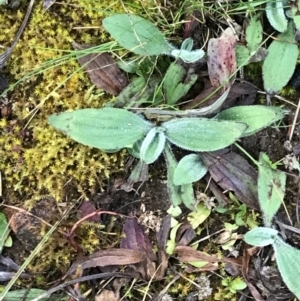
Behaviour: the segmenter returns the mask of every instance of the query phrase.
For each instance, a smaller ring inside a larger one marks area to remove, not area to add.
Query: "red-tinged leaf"
[[[222,151],[201,153],[201,158],[202,158],[210,173],[215,182],[225,190],[234,191],[236,196],[240,201],[244,203],[249,207],[253,209],[259,209],[257,186],[257,172],[244,158],[237,154],[233,152],[227,152],[226,154],[224,150]]]
[[[237,68],[235,51],[236,37],[234,33],[231,28],[227,28],[223,33],[220,38],[213,38],[209,40],[208,45],[207,53],[208,57],[208,71],[210,80],[213,87],[219,87],[227,81],[231,75],[235,72]],[[223,91],[227,90],[231,85],[228,81],[223,87]]]
[[[82,258],[74,262],[71,266],[67,274],[68,275],[72,275],[79,270],[83,270],[88,268],[97,267],[102,267],[114,265],[114,266],[135,264],[141,262],[145,260],[145,254],[138,251],[125,249],[110,249],[108,250],[104,250],[98,251],[88,256]]]
[[[190,16],[188,21],[184,23],[184,28],[183,39],[187,39],[187,38],[191,37],[192,33],[199,24],[198,18],[199,16],[200,18],[199,13],[200,12],[194,11],[192,15]]]
[[[96,211],[96,209],[94,205],[89,201],[83,201],[79,208],[80,216],[82,218]],[[90,217],[87,220],[91,222],[96,222],[96,223],[100,221],[100,216],[98,215],[94,215]]]
[[[135,250],[146,254],[149,259],[153,260],[157,259],[152,249],[152,245],[149,239],[145,234],[141,225],[139,224],[138,223],[136,218],[128,218],[125,222],[123,226],[123,231],[126,237],[122,239],[120,243],[121,248]]]
[[[81,66],[87,71],[92,82],[94,84],[99,88],[103,89],[106,92],[113,95],[117,95],[128,85],[128,81],[126,77],[122,71],[119,68],[116,63],[111,56],[107,53],[91,53],[77,58]],[[90,48],[91,46],[77,44],[74,41],[73,46],[76,50],[81,50]]]

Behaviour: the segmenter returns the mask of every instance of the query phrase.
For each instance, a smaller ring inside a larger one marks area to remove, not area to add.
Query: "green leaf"
[[[195,182],[202,178],[206,173],[207,172],[207,168],[201,158],[198,154],[191,154],[183,157],[179,162],[175,170],[174,177],[174,184],[177,185],[181,185],[190,183]]]
[[[236,49],[235,47],[236,52],[236,56],[237,66],[239,67],[244,66],[248,64],[251,57],[250,51],[246,46],[240,45],[236,45]]]
[[[269,245],[273,243],[278,234],[278,231],[274,229],[265,227],[257,227],[248,232],[244,235],[244,241],[249,244],[252,245],[262,247]]]
[[[142,138],[135,142],[131,148],[128,148],[128,152],[134,157],[138,159],[140,159],[140,154],[141,146],[143,142],[144,138]]]
[[[299,50],[295,40],[294,34],[294,30],[292,25],[290,22],[288,29],[285,33],[278,35],[278,40],[274,40],[270,45],[268,49],[268,54],[263,64],[263,71],[264,89],[270,94],[275,93],[281,90],[288,82],[292,76],[294,72],[297,61],[298,54]]]
[[[165,145],[166,137],[164,133],[164,129],[160,127],[154,127],[149,131],[144,140],[141,146],[140,155],[141,160],[146,164],[150,164],[157,160],[158,156],[159,157],[163,150]]]
[[[172,48],[167,42],[165,38],[161,32],[149,21],[142,18],[138,16],[127,14],[116,14],[103,19],[103,26],[118,43],[123,47],[137,54],[142,55],[157,55],[165,53],[168,54],[171,52]]]
[[[181,197],[182,201],[183,204],[188,208],[193,211],[195,210],[195,206],[194,192],[193,187],[191,183],[188,184],[180,185],[179,186],[179,193]]]
[[[193,63],[199,60],[204,57],[205,53],[202,49],[200,49],[189,51],[182,49],[173,49],[170,55],[176,57],[174,58],[179,58],[183,60],[186,63]]]
[[[196,81],[198,77],[196,74],[189,75],[189,77],[187,77],[186,71],[184,67],[178,64],[174,63],[170,65],[167,71],[163,81],[163,87],[166,99],[168,105],[174,105],[182,97],[187,94],[187,93]]]
[[[26,301],[30,301],[38,297],[45,292],[45,291],[41,289],[32,288],[30,289],[23,289],[11,291],[8,292],[3,300],[8,301],[19,301],[21,300]],[[57,301],[65,301],[67,297],[65,296],[52,295],[50,300]],[[38,300],[44,301],[49,300],[49,295],[45,297]]]
[[[173,119],[162,124],[166,129],[165,133],[168,140],[174,144],[184,149],[196,151],[212,151],[221,149],[232,144],[235,140],[241,136],[246,129],[247,125],[243,123],[239,123],[231,121],[220,121],[211,119],[199,118],[183,118],[179,119]]]
[[[191,226],[193,229],[197,229],[199,226],[201,224],[207,219],[211,212],[211,210],[204,205],[204,203],[200,202],[196,207],[196,211],[194,212],[189,213],[187,219],[191,225]]]
[[[164,151],[165,158],[167,165],[167,184],[169,192],[170,197],[173,205],[175,207],[181,204],[182,200],[180,190],[180,186],[176,186],[173,179],[174,177],[174,173],[177,166],[177,162],[171,150],[171,146],[167,143],[165,146]]]
[[[118,149],[132,146],[137,141],[146,135],[148,131],[152,128],[152,125],[135,114],[125,110],[113,108],[106,108],[102,109],[85,109],[51,115],[49,118],[49,123],[57,129],[69,136],[76,141],[86,145],[104,150]]]
[[[263,213],[264,221],[266,226],[270,226],[273,218],[280,206],[283,200],[285,194],[286,174],[281,171],[273,169],[270,167],[268,162],[264,158],[264,156],[261,152],[259,160],[258,188],[258,194],[260,206]]]
[[[266,14],[270,24],[278,31],[280,32],[284,32],[287,30],[288,24],[284,11],[283,4],[281,0],[270,0],[272,1],[267,1],[266,6]]]
[[[276,237],[276,238],[273,244],[276,256],[276,261],[281,275],[283,280],[289,289],[299,300],[300,298],[300,288],[299,284],[300,264],[300,250],[293,247],[283,241],[280,237]]]
[[[255,52],[252,54],[254,54],[262,41],[263,36],[262,35],[263,31],[261,23],[257,16],[253,18],[251,18],[250,22],[246,30],[246,37],[247,45],[250,51],[251,52]]]
[[[286,111],[279,108],[273,109],[269,106],[257,105],[253,105],[251,106],[243,106],[233,107],[223,111],[216,116],[217,120],[226,120],[230,121],[243,122],[247,124],[248,126],[244,133],[243,132],[242,137],[248,136],[252,135],[273,123],[283,118]]]
[[[10,236],[9,237],[10,230],[8,222],[6,217],[4,214],[0,212],[0,253],[1,255],[4,246],[7,247],[11,247],[12,245],[12,240]]]

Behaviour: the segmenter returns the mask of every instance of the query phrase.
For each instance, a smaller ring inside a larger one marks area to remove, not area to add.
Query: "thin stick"
[[[297,107],[295,113],[294,120],[293,118],[293,123],[291,129],[289,133],[289,141],[291,141],[295,128],[296,123],[298,118],[300,106],[300,98],[299,98]]]

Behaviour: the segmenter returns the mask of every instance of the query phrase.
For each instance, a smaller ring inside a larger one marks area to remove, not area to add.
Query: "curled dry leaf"
[[[113,266],[134,264],[145,260],[145,256],[142,252],[126,249],[111,249],[105,250],[98,251],[88,256],[82,258],[74,262],[71,266],[67,274],[68,275],[74,275],[79,270],[81,271],[88,268],[97,267]],[[133,274],[133,278],[137,276]]]
[[[209,152],[211,153],[206,152],[201,154],[201,156],[210,173],[210,174],[217,184],[226,190],[234,191],[237,198],[242,202],[252,209],[259,209],[257,186],[257,173],[255,169],[241,156],[234,152],[227,152],[226,154],[224,150],[223,151]]]
[[[191,247],[187,246],[178,246],[174,249],[177,254],[177,256],[178,260],[184,262],[188,263],[195,262],[207,262],[207,264],[201,268],[197,268],[197,271],[210,271],[219,269],[219,267],[215,264],[221,262],[234,264],[238,266],[242,266],[242,259],[240,258],[233,258],[221,257],[217,254],[209,254],[199,251],[196,250]],[[194,269],[191,271],[195,271]]]
[[[208,71],[210,80],[213,87],[219,87],[225,83],[223,88],[223,92],[231,86],[232,81],[226,83],[230,76],[234,74],[237,68],[235,50],[236,38],[235,34],[231,28],[227,28],[223,33],[220,38],[213,38],[209,40],[208,45],[207,53],[208,57]]]
[[[125,75],[121,71],[111,56],[107,53],[91,53],[77,58],[81,66],[87,71],[92,82],[97,87],[102,89],[106,92],[113,95],[117,95],[128,85],[128,81]],[[87,49],[91,47],[90,45],[81,45],[77,43],[73,42],[74,49],[78,50],[82,50]]]

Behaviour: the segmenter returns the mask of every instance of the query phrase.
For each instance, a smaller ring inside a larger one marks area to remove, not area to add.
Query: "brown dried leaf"
[[[243,277],[247,285],[249,290],[256,301],[264,301],[264,299],[256,288],[248,279],[248,269],[251,256],[257,251],[257,247],[248,247],[250,246],[246,244],[244,248],[242,262],[242,271]]]
[[[99,88],[103,89],[104,91],[113,95],[117,95],[128,85],[128,81],[126,77],[123,72],[122,73],[116,63],[111,56],[107,53],[102,53],[98,54],[94,53],[91,53],[78,58],[80,65],[87,71],[92,82],[94,84]],[[90,45],[81,45],[73,42],[74,49],[79,50],[87,49],[91,47]]]
[[[103,290],[99,295],[95,296],[95,301],[117,301],[120,299],[116,297],[114,292],[112,291],[107,290]]]
[[[104,250],[98,251],[90,255],[80,259],[74,262],[71,266],[67,274],[68,275],[72,275],[79,270],[83,270],[88,268],[97,267],[101,267],[113,265],[126,265],[133,264],[141,262],[145,259],[145,254],[138,251],[126,249],[110,249],[108,250]]]
[[[207,53],[208,57],[208,71],[210,80],[213,87],[219,87],[235,72],[237,68],[235,50],[236,38],[235,34],[231,28],[227,28],[223,33],[220,38],[213,38],[209,40],[208,45]],[[222,89],[223,92],[229,88],[231,83],[227,82]]]
[[[176,246],[175,251],[179,260],[185,262],[193,262],[202,261],[210,263],[222,262],[235,264],[241,266],[242,266],[242,259],[240,258],[233,258],[221,257],[217,254],[207,254],[203,252],[195,250],[191,247],[187,246]]]
[[[152,249],[152,245],[149,239],[145,234],[141,225],[139,224],[138,223],[136,218],[128,218],[125,222],[123,226],[123,231],[126,237],[122,239],[120,243],[121,248],[135,250],[146,254],[149,259],[153,261],[157,259]]]
[[[163,249],[164,249],[169,236],[169,233],[171,225],[171,215],[167,215],[163,220],[160,228],[159,231],[156,236],[158,244],[159,247]]]
[[[201,154],[201,158],[202,158],[210,173],[215,182],[225,190],[234,191],[236,196],[240,201],[244,203],[249,207],[255,209],[259,209],[257,186],[257,171],[241,156],[234,152],[227,152],[226,154],[224,150],[223,151],[211,152],[210,153],[206,152]]]
[[[196,235],[195,230],[192,228],[190,223],[188,222],[184,222],[179,228],[176,233],[176,245],[179,246],[187,246],[193,239]]]

